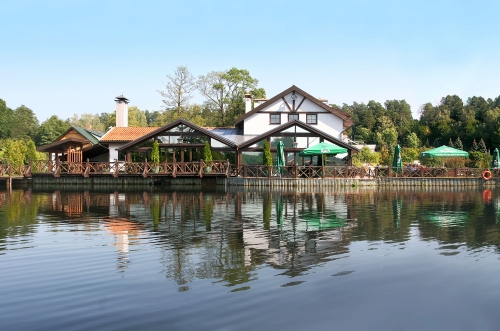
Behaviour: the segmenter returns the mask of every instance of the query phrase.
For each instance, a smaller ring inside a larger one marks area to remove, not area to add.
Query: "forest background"
[[[402,146],[403,162],[409,163],[419,159],[419,152],[443,145],[447,145],[470,152],[470,160],[456,159],[446,159],[447,166],[488,167],[493,149],[500,146],[500,97],[486,99],[480,96],[471,96],[464,101],[458,95],[448,95],[442,97],[439,103],[435,104],[428,102],[420,107],[418,119],[413,118],[410,105],[404,100],[388,100],[382,103],[371,100],[366,103],[357,103],[338,105],[330,105],[351,115],[354,125],[345,132],[352,140],[362,144],[376,144],[377,148],[375,154],[364,148],[355,158],[355,164],[372,164],[391,165],[394,148],[398,143]],[[266,98],[265,89],[258,86],[258,80],[252,77],[248,70],[233,68],[222,71],[213,71],[195,78],[185,66],[178,66],[173,74],[167,75],[162,89],[157,91],[163,103],[162,110],[143,110],[135,106],[129,106],[129,126],[162,126],[178,118],[183,118],[201,127],[234,126],[234,121],[245,112],[244,93],[250,93],[255,98]],[[31,160],[46,159],[46,155],[36,152],[36,147],[53,142],[72,125],[104,133],[115,124],[115,111],[77,114],[63,120],[55,115],[40,123],[34,111],[24,105],[14,109],[8,107],[6,101],[0,99],[0,163],[25,164]],[[205,100],[201,103],[191,103],[195,93],[199,93]],[[432,166],[437,165],[441,160],[423,159],[422,163]]]

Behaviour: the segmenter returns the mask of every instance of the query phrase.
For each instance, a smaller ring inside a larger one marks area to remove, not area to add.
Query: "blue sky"
[[[388,99],[405,99],[411,106],[415,118],[421,105],[427,102],[437,103],[443,95],[456,94],[465,100],[473,95],[494,98],[500,95],[499,38],[500,34],[499,3],[495,1],[292,1],[182,1],[6,0],[0,2],[0,96],[12,109],[24,104],[33,110],[41,122],[54,114],[66,119],[74,114],[111,112],[115,109],[113,98],[122,93],[141,109],[160,110],[162,105],[159,93],[166,74],[172,74],[177,66],[184,65],[196,76],[233,67],[247,69],[271,97],[294,84],[313,95],[337,104],[374,100],[382,103]],[[204,98],[197,96],[195,101],[202,102]]]

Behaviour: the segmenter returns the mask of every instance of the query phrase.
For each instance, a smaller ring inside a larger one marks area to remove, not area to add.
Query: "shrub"
[[[205,145],[203,151],[203,161],[210,166],[213,160],[212,155],[212,154],[208,141],[204,143],[206,144]]]

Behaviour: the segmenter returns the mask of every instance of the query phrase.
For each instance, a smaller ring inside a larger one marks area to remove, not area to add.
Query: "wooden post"
[[[117,159],[115,159],[115,167],[113,175],[114,178],[117,178],[118,176],[119,168],[119,164]]]
[[[177,172],[177,168],[175,155],[174,153],[173,164],[173,169],[172,174],[173,178],[176,178]]]
[[[199,166],[199,177],[201,178],[203,177],[204,165],[203,159],[200,159]]]
[[[147,169],[148,167],[148,162],[146,157],[144,164],[142,165],[144,165],[143,174],[142,173],[143,178],[146,178],[148,173]]]
[[[83,177],[87,178],[89,177],[90,169],[89,159],[87,157],[85,168],[83,175]]]
[[[227,158],[226,165],[226,178],[230,177],[229,176],[229,172],[230,164],[228,159]]]

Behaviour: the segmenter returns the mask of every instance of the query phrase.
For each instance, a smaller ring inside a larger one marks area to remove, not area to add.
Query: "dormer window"
[[[281,124],[281,114],[270,114],[270,124]]]

